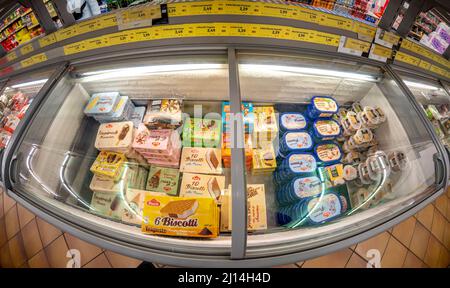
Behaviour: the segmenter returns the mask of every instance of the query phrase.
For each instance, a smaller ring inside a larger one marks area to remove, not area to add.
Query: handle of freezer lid
[[[16,175],[15,171],[16,173],[17,169],[16,171],[17,158],[17,154],[13,155],[10,162],[8,174],[10,183],[11,185],[15,185],[16,181],[15,177]]]
[[[433,159],[435,163],[435,170],[436,180],[436,184],[440,186],[444,183],[445,179],[445,172],[444,174],[445,169],[444,164],[445,166],[444,161],[441,156],[437,153],[436,152],[433,156]]]

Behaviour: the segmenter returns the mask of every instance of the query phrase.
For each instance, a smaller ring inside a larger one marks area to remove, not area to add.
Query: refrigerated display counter
[[[178,266],[223,267],[237,266],[254,267],[290,263],[325,254],[361,241],[385,230],[415,213],[437,197],[447,185],[448,158],[419,105],[388,66],[374,61],[309,51],[302,52],[264,47],[239,49],[206,45],[200,49],[193,47],[171,52],[151,52],[132,55],[102,55],[61,66],[29,111],[7,147],[2,165],[5,185],[12,197],[34,213],[63,230],[89,242],[139,259]]]

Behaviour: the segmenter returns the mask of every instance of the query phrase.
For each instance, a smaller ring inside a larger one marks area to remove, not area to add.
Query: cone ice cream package
[[[179,174],[178,169],[166,168],[164,167],[152,166],[150,170],[146,184],[146,190],[158,192],[162,192],[173,196],[177,194],[178,192],[179,178]]]

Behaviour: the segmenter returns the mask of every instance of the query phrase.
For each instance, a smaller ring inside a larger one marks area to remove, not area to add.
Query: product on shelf
[[[191,237],[214,238],[218,236],[219,228],[219,209],[215,201],[210,198],[184,198],[168,196],[164,196],[146,195],[144,202],[142,230],[143,233],[154,234],[177,236]]]
[[[180,188],[180,197],[204,197],[214,199],[220,203],[221,197],[224,193],[225,185],[225,176],[213,175],[200,174],[188,173],[183,173],[182,180]]]
[[[232,136],[228,133],[223,133],[222,136],[222,155],[223,167],[226,168],[230,168],[231,166],[231,140]],[[250,136],[250,134],[244,134],[245,161],[246,169],[250,170],[252,166],[253,152],[253,148],[252,150],[253,145],[252,140]]]
[[[183,147],[211,147],[216,148],[220,147],[221,137],[221,120],[211,119],[191,118],[185,123],[184,123],[182,136],[183,140]]]
[[[274,181],[279,184],[283,183],[297,176],[312,176],[316,171],[317,165],[315,157],[310,153],[304,152],[299,153],[292,153],[287,156],[284,160],[282,160],[281,164],[278,168],[273,174]]]
[[[245,133],[252,134],[254,127],[254,108],[252,103],[243,102],[241,106],[241,111],[243,118],[244,129]],[[224,101],[222,104],[222,114],[223,132],[228,133],[232,132],[229,126],[234,124],[229,122],[237,119],[231,119],[232,114],[231,109],[229,102]]]
[[[247,184],[247,209],[248,213],[247,226],[249,231],[263,230],[267,229],[267,213],[265,192],[265,188],[264,184]],[[231,195],[232,188],[230,184],[224,195],[221,207],[221,213],[220,232],[228,232],[232,230],[232,214]]]
[[[120,193],[125,191],[127,187],[127,179],[128,181],[127,175],[128,173],[125,168],[124,171],[118,180],[115,180],[109,177],[100,176],[95,174],[94,174],[89,187],[93,192],[111,193],[115,194]]]
[[[407,160],[406,156],[403,152],[399,151],[395,151],[388,154],[389,164],[392,170],[392,171],[397,172],[404,170],[407,164]]]
[[[178,193],[179,177],[179,173],[178,169],[167,168],[154,166],[151,166],[150,171],[148,174],[148,178],[146,182],[146,190],[158,192],[162,192],[173,196]]]
[[[305,131],[301,132],[287,132],[281,137],[280,142],[279,149],[279,153],[283,158],[290,153],[293,152],[309,151],[312,150],[314,143],[309,133]]]
[[[182,125],[182,107],[183,101],[180,99],[164,99],[160,100],[151,100],[148,104],[146,113],[144,117],[143,123],[150,129],[176,129]]]
[[[339,106],[335,100],[331,97],[325,96],[315,96],[311,99],[311,103],[307,106],[307,111],[309,119],[325,118],[329,118],[331,117],[338,112]]]
[[[169,129],[149,130],[145,125],[141,123],[136,131],[132,147],[135,150],[145,158],[148,163],[165,167],[176,168],[179,166],[179,161],[181,153],[181,141],[178,133],[174,130]]]
[[[95,143],[95,148],[101,151],[107,151],[125,153],[131,152],[130,151],[133,140],[134,124],[130,120],[125,122],[114,122],[101,124],[99,127]]]
[[[335,120],[329,119],[324,119],[320,118],[316,120],[315,120],[312,126],[311,133],[317,141],[333,140],[337,138],[341,133],[341,129],[339,125]]]
[[[343,118],[342,117],[340,122],[343,128],[344,132],[344,136],[349,136],[360,129],[362,125],[357,116],[357,113],[353,111],[348,111],[344,117]]]
[[[349,181],[354,180],[358,177],[358,171],[354,166],[350,165],[345,165],[343,169],[343,177],[345,181]]]
[[[320,179],[316,176],[312,176],[308,177],[298,177],[293,179],[285,185],[278,187],[276,192],[277,198],[279,204],[284,205],[292,203],[301,200],[319,195],[325,191],[325,187]]]
[[[314,152],[317,159],[318,164],[324,166],[325,166],[337,163],[341,161],[342,155],[341,149],[339,147],[336,143],[329,141],[325,142],[322,142],[318,144],[314,147]]]
[[[133,112],[135,108],[134,105],[128,96],[120,96],[120,97],[117,103],[113,108],[111,114],[99,115],[95,115],[94,117],[97,121],[101,123],[112,122],[129,121]]]
[[[339,164],[329,165],[331,166],[326,166],[320,169],[319,172],[322,176],[325,182],[327,187],[333,187],[345,184],[344,175],[343,164],[337,163]]]
[[[254,128],[252,136],[253,136],[252,142],[255,144],[255,147],[260,147],[264,146],[268,142],[272,142],[276,137],[278,133],[278,128],[276,120],[275,110],[273,106],[258,106],[254,108]]]
[[[148,176],[149,172],[146,166],[140,165],[141,164],[132,160],[128,160],[130,161],[126,163],[128,180],[127,185],[128,183],[128,188],[135,189],[144,190],[146,187],[146,183]]]
[[[134,125],[135,129],[142,123],[146,111],[146,107],[142,106],[137,106],[139,107],[134,107],[130,117],[130,121],[132,121]]]
[[[303,115],[302,113],[296,112],[290,112],[288,113],[284,113],[280,114],[279,125],[280,125],[280,129],[282,132],[291,131],[297,131],[306,129],[308,124],[307,120]]]
[[[123,201],[121,193],[100,192],[93,192],[92,199],[90,205],[90,209],[93,213],[115,219],[120,220],[122,219],[123,207]]]
[[[98,155],[96,159],[90,169],[92,173],[93,173],[101,177],[105,177],[113,179],[114,181],[118,181],[118,180],[122,174],[124,166],[124,162],[126,161],[126,157],[121,153],[109,152],[105,151],[101,151]]]
[[[274,172],[277,166],[276,157],[273,145],[271,143],[260,149],[253,149],[252,164],[252,174],[257,175],[269,173]]]
[[[12,135],[11,133],[3,129],[0,129],[0,149],[4,149],[8,144]]]
[[[217,148],[188,147],[183,147],[182,152],[180,168],[180,172],[200,173],[209,174],[222,174],[222,164],[220,160],[222,156],[221,155],[221,149]]]
[[[106,92],[104,93],[96,93],[92,95],[84,111],[87,116],[98,117],[96,116],[110,117],[113,115],[115,107],[120,99],[120,95],[119,92]]]
[[[284,225],[294,221],[298,222],[302,225],[315,225],[327,222],[341,215],[347,210],[347,202],[346,198],[335,193],[329,193],[319,197],[315,197],[305,201],[300,201],[292,205],[280,208],[278,215],[278,221],[280,225]]]

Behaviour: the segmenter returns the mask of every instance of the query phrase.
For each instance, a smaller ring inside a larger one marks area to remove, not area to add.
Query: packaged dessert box
[[[253,143],[258,144],[258,148],[266,142],[270,142],[274,140],[278,133],[278,128],[276,120],[275,110],[273,106],[262,106],[260,107],[254,107],[254,122],[253,139]]]
[[[119,100],[116,105],[113,109],[111,113],[107,115],[98,115],[94,116],[95,119],[101,123],[110,122],[126,121],[130,120],[131,116],[132,113],[134,109],[134,105],[128,96],[120,96]]]
[[[146,111],[146,107],[142,106],[139,106],[134,108],[131,114],[130,120],[133,122],[135,128],[137,128],[143,121],[144,116]]]
[[[225,176],[211,175],[188,173],[183,173],[182,181],[180,188],[180,197],[203,197],[215,199],[215,200],[220,202],[222,194],[224,193],[225,185]]]
[[[95,148],[101,151],[122,152],[124,153],[130,151],[133,140],[134,125],[130,120],[125,122],[114,122],[101,124],[99,127],[95,143]]]
[[[244,128],[245,132],[251,134],[253,131],[254,125],[254,121],[253,104],[248,102],[243,102],[241,107],[241,111],[243,116]],[[231,111],[230,103],[226,101],[222,102],[222,116],[223,130],[226,134],[231,132],[231,128],[232,122],[231,115],[230,111]]]
[[[101,151],[98,155],[96,159],[90,169],[91,172],[99,176],[107,177],[113,179],[114,181],[118,181],[122,174],[124,166],[126,160],[125,156],[121,153],[109,152],[105,151]]]
[[[341,132],[341,130],[340,126],[335,120],[329,119],[319,119],[315,121],[314,122],[312,126],[311,132],[311,136],[312,135],[319,141],[331,140],[335,139],[340,136]]]
[[[247,187],[247,202],[248,218],[247,223],[249,231],[262,230],[267,229],[267,218],[266,205],[265,188],[264,184],[248,184]],[[232,230],[232,220],[231,189],[232,189],[230,184],[228,189],[226,189],[226,193],[223,201],[221,207],[221,222],[220,231],[225,232]]]
[[[94,192],[91,199],[90,208],[91,212],[104,216],[111,218],[118,219],[118,220],[122,219],[123,208],[123,204],[122,193],[98,192]]]
[[[314,153],[319,164],[325,166],[333,164],[340,162],[342,157],[342,153],[341,150],[337,144],[331,141],[328,141],[317,144],[314,148]]]
[[[17,112],[13,112],[7,116],[5,120],[4,126],[3,128],[7,131],[11,133],[15,133],[14,132],[20,122],[20,118],[17,116]]]
[[[175,149],[180,149],[181,145],[181,141],[179,135],[175,130],[167,129],[153,130],[149,130],[144,124],[140,124],[136,132],[132,146],[135,150],[139,152],[159,154],[164,155],[171,155]]]
[[[223,133],[222,140],[222,155],[223,167],[226,168],[230,168],[231,166],[231,135],[228,133]],[[245,158],[246,169],[250,171],[252,164],[253,152],[252,148],[253,146],[252,139],[249,134],[245,134],[244,136]]]
[[[11,133],[3,129],[0,129],[0,149],[4,149],[8,144],[12,135]]]
[[[127,162],[126,165],[128,176],[128,188],[144,190],[146,185],[146,183],[148,176],[148,171],[147,167],[139,164],[141,163],[133,162]]]
[[[281,132],[294,131],[301,131],[306,129],[308,124],[307,120],[303,114],[298,112],[285,112],[287,113],[282,113],[279,118],[279,123]]]
[[[253,149],[252,166],[252,171],[253,175],[255,175],[273,172],[276,168],[277,166],[275,153],[274,148],[272,144],[265,146],[265,148],[261,149]]]
[[[131,189],[127,189],[124,195],[123,206],[122,221],[133,224],[137,225],[141,225],[143,218],[143,214],[144,200],[147,192],[143,190]]]
[[[217,148],[186,147],[185,146],[182,150],[180,168],[180,172],[200,173],[211,174],[222,174],[221,149]]]
[[[178,191],[179,179],[179,173],[178,169],[167,168],[163,167],[151,166],[150,170],[146,184],[146,190],[158,192],[162,192],[173,196],[177,195]]]
[[[182,136],[183,140],[183,147],[210,147],[215,148],[220,147],[221,133],[221,120],[209,119],[192,118],[184,123]]]
[[[87,116],[110,116],[113,114],[113,110],[116,106],[120,98],[119,92],[108,92],[104,93],[99,93],[93,94],[88,103],[84,111]]]
[[[146,195],[144,202],[142,229],[142,233],[177,236],[191,237],[214,238],[218,236],[219,230],[219,210],[217,205],[213,199],[209,198],[184,198],[168,196],[164,196]]]
[[[127,180],[128,169],[125,168],[124,171],[118,181],[114,181],[113,179],[107,177],[101,176],[96,175],[94,174],[89,187],[92,191],[97,192],[111,193],[115,194],[119,193],[123,193],[126,191],[128,179]]]
[[[335,99],[331,97],[327,96],[315,96],[311,99],[311,103],[307,106],[307,109],[308,115],[310,119],[323,118],[327,118],[331,117],[338,112],[339,106]]]
[[[182,99],[163,99],[161,100],[153,100],[149,101],[146,114],[145,114],[143,122],[150,129],[176,129],[182,125]]]

